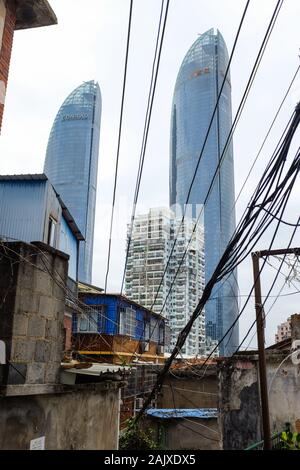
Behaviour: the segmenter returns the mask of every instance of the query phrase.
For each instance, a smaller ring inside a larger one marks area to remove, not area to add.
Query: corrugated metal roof
[[[83,375],[99,376],[103,374],[110,373],[115,373],[129,371],[131,370],[131,368],[126,366],[113,365],[108,363],[104,364],[94,363],[90,366],[92,367],[84,368],[76,368],[62,369],[67,373]]]
[[[151,416],[155,418],[166,419],[175,419],[192,418],[205,419],[218,418],[218,412],[217,408],[200,408],[198,409],[150,409],[146,411],[147,415]]]

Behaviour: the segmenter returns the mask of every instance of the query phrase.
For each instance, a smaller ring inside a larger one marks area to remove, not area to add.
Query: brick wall
[[[0,131],[1,133],[1,128],[4,109],[4,101],[6,92],[6,88],[8,80],[10,60],[11,56],[13,41],[14,31],[16,19],[15,12],[13,7],[13,3],[9,1],[0,0],[0,8],[1,16],[4,17],[4,28],[3,33],[0,37],[0,39],[2,35],[2,40],[0,46]],[[6,3],[6,13],[5,10],[4,3]]]

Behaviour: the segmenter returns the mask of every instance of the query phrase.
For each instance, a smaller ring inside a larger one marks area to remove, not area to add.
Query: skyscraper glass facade
[[[98,164],[101,114],[101,92],[98,84],[93,81],[89,81],[82,84],[69,95],[60,108],[54,122],[49,138],[44,169],[45,173],[69,210],[85,238],[85,242],[81,242],[79,257],[79,280],[91,284],[94,233]]]
[[[219,31],[212,29],[199,36],[186,55],[178,74],[173,99],[171,121],[170,152],[170,204],[173,209],[175,204],[183,209],[217,99],[225,74],[228,63],[228,54],[225,42]],[[209,280],[235,228],[233,147],[230,143],[212,190],[204,208],[205,270],[205,281]],[[190,196],[187,214],[193,217],[197,216],[204,202],[216,169],[222,154],[232,123],[230,74],[228,74],[219,103],[218,109],[200,163]],[[206,334],[213,339],[220,339],[238,315],[236,271],[221,285],[216,286],[205,308],[206,322]],[[238,345],[238,325],[220,347],[220,354],[230,355]]]

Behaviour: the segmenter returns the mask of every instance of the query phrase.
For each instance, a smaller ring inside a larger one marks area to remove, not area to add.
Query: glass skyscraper
[[[44,169],[45,173],[69,210],[86,240],[80,243],[79,262],[79,280],[86,283],[91,283],[94,234],[94,228],[97,182],[101,111],[101,92],[98,84],[93,81],[85,82],[73,91],[63,103],[56,116],[49,138]]]
[[[186,201],[189,189],[223,80],[228,63],[228,54],[225,42],[219,31],[211,29],[198,37],[185,56],[177,77],[172,106],[170,148],[170,205],[174,208],[175,203],[182,209]],[[233,148],[230,144],[204,210],[205,267],[205,281],[209,280],[235,228]],[[200,163],[190,196],[186,215],[194,217],[198,215],[204,202],[227,139],[232,123],[230,74],[228,74],[222,93],[212,127]],[[238,315],[238,304],[237,299],[238,289],[235,271],[222,285],[217,285],[205,307],[206,325],[206,334],[213,339],[220,339]],[[238,325],[220,346],[220,354],[230,355],[238,345]]]

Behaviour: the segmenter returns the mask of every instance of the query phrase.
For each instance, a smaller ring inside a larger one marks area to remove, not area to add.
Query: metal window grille
[[[103,331],[104,324],[103,323],[103,306],[99,305],[94,306],[87,306],[83,307],[84,314],[83,312],[78,319],[78,332],[83,333],[94,333]]]
[[[120,310],[120,334],[123,335],[128,336],[135,337],[137,323],[136,318],[136,313],[134,309],[130,308],[125,308],[121,307]]]

